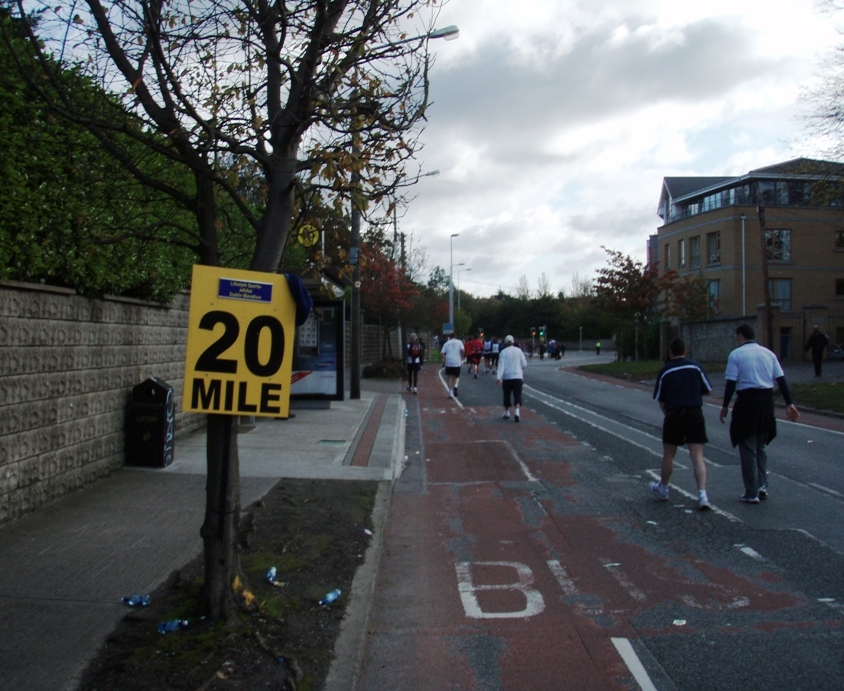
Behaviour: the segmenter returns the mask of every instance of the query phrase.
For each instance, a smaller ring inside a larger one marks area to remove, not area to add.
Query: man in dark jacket
[[[743,323],[736,330],[737,348],[730,353],[725,374],[726,384],[720,419],[723,424],[727,415],[729,403],[735,391],[738,397],[734,407],[730,425],[730,437],[732,445],[739,447],[742,473],[745,490],[739,501],[755,504],[768,497],[767,463],[766,446],[776,437],[776,421],[774,416],[773,385],[775,380],[787,405],[786,416],[789,421],[796,422],[801,416],[793,403],[781,365],[772,351],[756,343],[753,328]]]
[[[704,371],[698,363],[685,357],[686,349],[684,341],[678,337],[669,342],[669,361],[659,372],[653,396],[659,403],[665,415],[663,426],[663,452],[660,482],[650,482],[649,487],[654,496],[665,502],[669,498],[668,485],[673,468],[673,463],[678,447],[686,443],[692,461],[694,474],[698,490],[699,510],[711,509],[706,490],[706,471],[704,459],[703,445],[708,441],[702,409],[702,396],[711,392],[712,387]]]
[[[815,373],[817,377],[821,376],[823,356],[823,352],[829,342],[828,337],[819,330],[819,326],[815,325],[812,333],[808,339],[806,344],[805,351],[811,350]]]

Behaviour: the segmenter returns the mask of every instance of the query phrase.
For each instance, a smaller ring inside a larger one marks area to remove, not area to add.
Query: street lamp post
[[[360,312],[360,266],[358,262],[360,245],[360,210],[357,205],[354,196],[360,181],[359,173],[352,173],[351,230],[350,261],[353,265],[353,274],[351,292],[350,349],[350,385],[349,398],[355,400],[360,399],[361,342],[362,316]],[[437,39],[442,38],[448,41],[458,39],[459,31],[457,26],[452,25],[441,29],[434,29],[426,34],[399,41],[391,45],[403,44],[421,39]],[[376,46],[372,50],[380,50],[389,46]]]
[[[582,337],[583,327],[581,326],[579,327],[580,337],[580,352],[584,351],[583,350],[582,345]]]
[[[450,323],[454,329],[453,291],[453,239],[460,235],[457,233],[452,233],[450,237],[450,262],[449,285],[449,325]]]

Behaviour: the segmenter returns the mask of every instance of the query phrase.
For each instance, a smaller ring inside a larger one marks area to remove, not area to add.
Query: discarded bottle
[[[275,584],[277,575],[277,570],[275,565],[268,570],[266,577],[267,581],[272,584]]]
[[[139,606],[144,607],[149,605],[150,599],[150,595],[130,595],[122,598],[122,602],[127,605],[131,607],[135,607]]]
[[[169,621],[160,623],[158,627],[158,632],[162,634],[175,631],[182,628],[186,628],[188,625],[188,620],[183,620],[175,619]]]
[[[323,607],[328,605],[334,602],[340,597],[341,593],[340,589],[335,589],[326,594],[319,602],[318,604]]]

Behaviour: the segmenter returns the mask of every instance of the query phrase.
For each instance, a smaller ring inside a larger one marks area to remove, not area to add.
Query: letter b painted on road
[[[520,562],[455,562],[459,594],[467,617],[479,619],[504,618],[526,618],[541,613],[545,608],[544,600],[540,592],[532,587],[535,579],[530,568]],[[484,591],[516,591],[524,595],[525,605],[523,610],[486,612],[481,607],[476,594]],[[518,580],[512,583],[480,584],[473,581],[473,567],[477,572],[477,567],[504,567],[513,569]]]

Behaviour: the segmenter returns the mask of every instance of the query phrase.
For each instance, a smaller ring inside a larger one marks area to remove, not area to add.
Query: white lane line
[[[565,414],[593,427],[625,441],[661,459],[662,455],[662,450],[657,451],[649,447],[631,440],[629,437],[611,430],[569,410],[568,408],[599,417],[594,413],[586,409],[550,396],[530,386],[526,385],[522,388],[531,394],[540,402]],[[655,440],[655,438],[640,431],[627,427],[625,428],[638,433]],[[616,423],[622,427],[626,427],[620,423]],[[562,404],[565,408],[558,404],[558,402]]]
[[[711,503],[712,511],[715,513],[724,517],[732,522],[740,523],[743,521],[734,515],[719,508],[715,505]],[[668,483],[670,488],[683,496],[696,502],[698,498],[697,496],[672,483]],[[655,480],[659,481],[661,479],[661,475],[658,470],[650,469],[645,472]]]
[[[612,637],[611,640],[620,656],[625,663],[635,680],[643,691],[657,691],[654,685],[634,650],[628,639]]]
[[[447,394],[451,392],[450,391],[447,385],[447,382],[443,374],[444,370],[441,368],[438,373],[440,379]],[[464,408],[462,404],[457,397],[452,397],[454,398],[448,399],[456,403],[460,408]]]
[[[547,564],[552,573],[566,596],[576,596],[578,593],[578,589],[558,560],[548,560]]]
[[[478,440],[473,443],[480,444],[503,444],[518,464],[526,478],[530,482],[539,482],[536,477],[534,477],[527,466],[521,458],[512,444],[508,441],[492,440]]]
[[[629,431],[640,435],[655,442],[660,446],[659,450],[632,441],[630,437],[612,430],[595,422],[562,407],[558,403],[582,413],[600,418],[598,414],[585,408],[556,398],[525,384],[523,390],[528,391],[542,403],[591,426],[632,444],[660,458],[662,457],[661,438],[615,421],[615,424]],[[704,458],[705,462],[713,467],[719,468],[723,466],[709,459]]]
[[[817,489],[832,496],[839,498],[844,499],[844,495],[834,490],[818,484],[809,482],[808,485]]]

